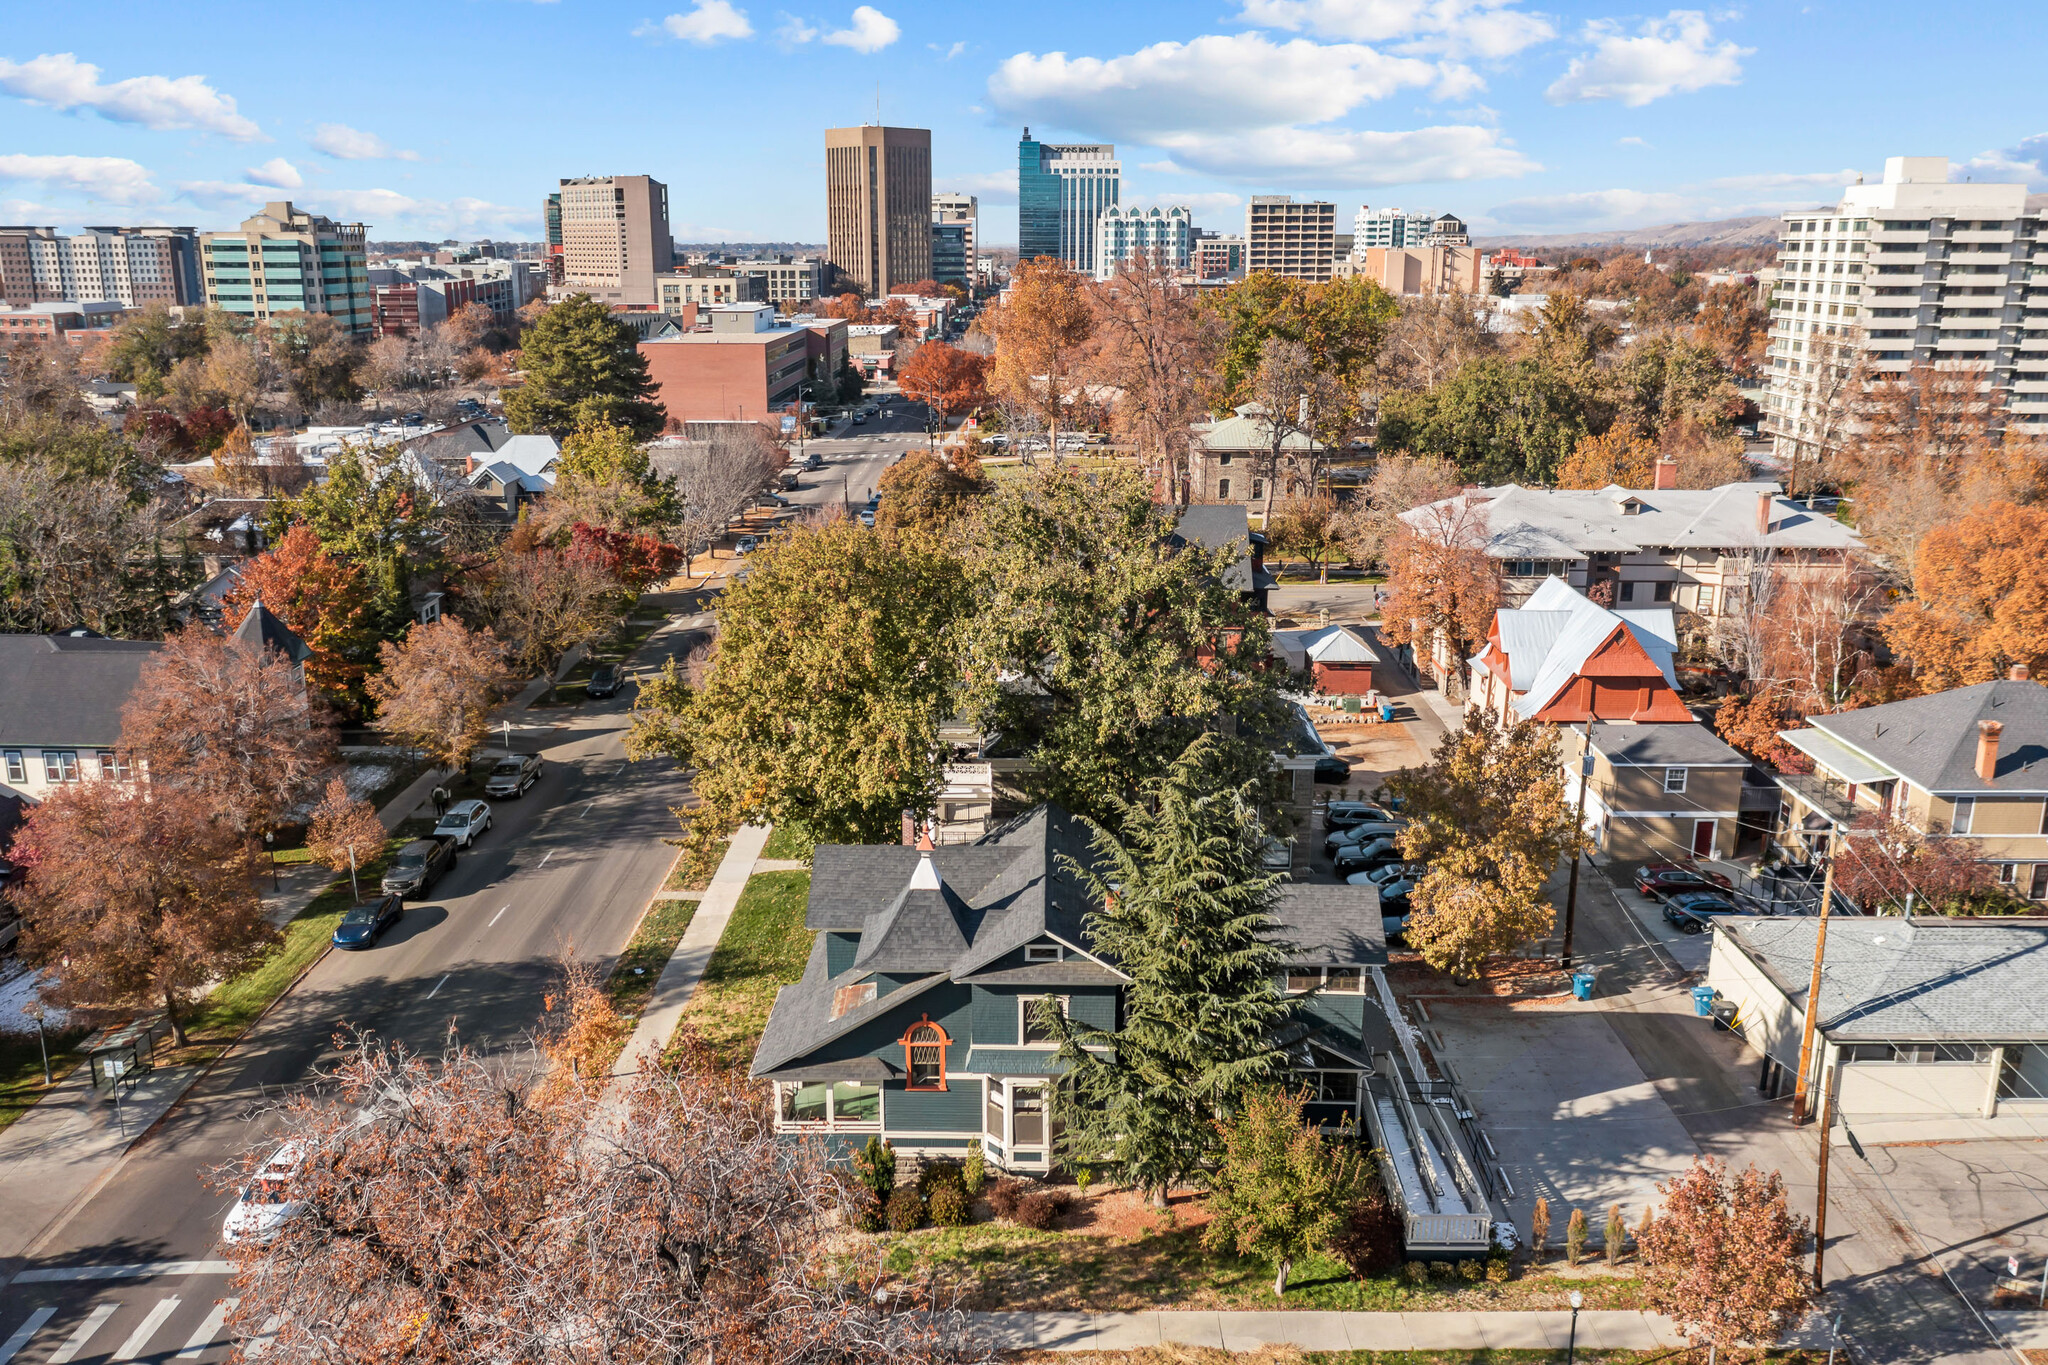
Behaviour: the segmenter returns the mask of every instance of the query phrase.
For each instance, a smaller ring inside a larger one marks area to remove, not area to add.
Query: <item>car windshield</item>
[[[614,670],[609,664],[596,668],[593,672],[593,680],[607,681],[614,675]]]
[[[394,861],[394,870],[416,870],[425,866],[425,859],[423,855],[415,853],[401,853]]]
[[[379,909],[377,902],[356,905],[346,912],[342,921],[343,925],[358,925],[374,923],[378,917]]]
[[[469,818],[466,814],[452,813],[442,817],[441,825],[459,828],[466,827]]]
[[[509,759],[498,762],[493,772],[500,775],[510,774],[515,775],[521,771],[521,762],[515,759]]]

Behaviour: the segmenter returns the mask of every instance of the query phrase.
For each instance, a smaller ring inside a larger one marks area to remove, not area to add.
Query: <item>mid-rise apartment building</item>
[[[930,130],[866,125],[825,131],[828,209],[828,256],[831,264],[858,283],[865,297],[879,297],[895,286],[932,278]]]
[[[1195,230],[1190,260],[1193,272],[1200,279],[1219,279],[1240,277],[1245,271],[1246,240],[1241,236],[1222,236],[1213,231]]]
[[[196,305],[205,299],[198,262],[197,231],[190,227],[89,227],[76,235],[60,235],[52,227],[0,227],[0,301],[16,306],[42,302],[116,302],[133,309],[157,302],[174,305]]]
[[[373,308],[366,259],[366,227],[358,222],[345,224],[297,209],[290,201],[276,201],[242,223],[239,231],[202,233],[200,251],[207,305],[260,320],[293,311],[328,314],[354,336],[369,337],[373,326]]]
[[[1120,203],[1121,166],[1112,144],[1049,144],[1033,139],[1027,126],[1019,143],[1019,242],[1020,262],[1040,257],[1058,258],[1084,274],[1095,272],[1096,227],[1103,211]]]
[[[562,255],[561,287],[608,304],[653,308],[658,302],[655,280],[673,267],[667,186],[645,175],[586,177],[560,180]]]
[[[1471,246],[1433,245],[1409,248],[1370,247],[1336,263],[1332,270],[1335,276],[1368,278],[1396,295],[1432,295],[1457,292],[1476,294],[1482,290],[1483,260],[1480,250]]]
[[[721,268],[729,274],[745,277],[758,282],[757,293],[738,295],[736,301],[745,301],[750,298],[776,302],[804,303],[816,299],[821,292],[823,263],[816,258],[782,256],[771,259],[748,259],[725,263]]]
[[[941,283],[968,284],[975,273],[978,251],[978,200],[976,196],[955,192],[938,192],[932,196],[932,221],[934,244],[934,278]],[[957,275],[952,272],[956,251],[958,258]],[[940,256],[945,256],[944,269],[950,273],[941,273]]]
[[[510,320],[522,306],[545,293],[545,278],[537,262],[487,258],[457,261],[440,254],[433,261],[384,259],[369,268],[375,334],[416,336],[422,328],[442,323],[470,302],[485,305],[500,320]]]
[[[562,195],[558,192],[548,195],[544,203],[544,232],[543,257],[550,284],[561,284],[564,271],[563,254]]]
[[[698,264],[676,270],[658,281],[658,308],[662,312],[678,316],[690,311],[692,305],[703,308],[740,303],[766,302],[766,281],[760,277],[735,273],[714,265]]]
[[[1853,428],[1857,373],[1879,380],[1906,374],[1918,365],[1975,370],[1994,400],[2007,400],[2011,420],[2038,431],[2048,424],[2048,289],[2029,288],[2035,272],[2048,265],[2042,229],[2048,196],[2032,195],[2020,183],[1951,182],[1946,157],[1892,157],[1881,184],[1849,186],[1836,206],[1783,214],[1777,277],[1772,298],[1764,424],[1779,457],[1787,462],[1831,449]]]
[[[1247,270],[1319,283],[1329,281],[1334,258],[1335,204],[1321,201],[1296,203],[1290,196],[1253,196],[1247,208]]]
[[[1133,206],[1127,209],[1114,206],[1104,210],[1098,221],[1094,273],[1096,280],[1113,280],[1119,264],[1139,256],[1151,259],[1162,269],[1178,273],[1190,268],[1193,243],[1190,210],[1185,206],[1143,209]]]
[[[1397,207],[1375,209],[1362,204],[1354,218],[1353,244],[1352,248],[1354,255],[1372,247],[1393,248],[1420,247],[1430,234],[1434,220],[1427,214],[1412,214]]]

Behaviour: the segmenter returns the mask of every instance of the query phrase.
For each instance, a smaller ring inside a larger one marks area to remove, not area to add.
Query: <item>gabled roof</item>
[[[261,602],[260,597],[232,634],[233,639],[242,645],[274,649],[294,664],[302,664],[311,654],[311,649]]]
[[[1323,628],[1275,631],[1273,637],[1277,647],[1291,659],[1298,654],[1306,660],[1327,664],[1376,663],[1379,657],[1365,639],[1347,626],[1334,625]]]
[[[1627,724],[1595,722],[1592,735],[1593,748],[1617,766],[1714,766],[1737,768],[1748,767],[1748,759],[1698,723]]]
[[[417,438],[409,446],[423,458],[431,460],[464,460],[471,456],[492,453],[511,438],[507,425],[497,421],[480,421],[461,424]]]
[[[120,737],[122,709],[136,687],[142,667],[162,645],[155,642],[114,640],[87,633],[76,635],[0,634],[0,747],[35,744],[111,747]]]
[[[1522,717],[1533,717],[1548,706],[1602,648],[1623,635],[1634,641],[1673,690],[1677,685],[1674,663],[1673,630],[1652,628],[1647,622],[1655,619],[1655,612],[1633,611],[1624,616],[1592,602],[1553,574],[1538,587],[1523,608],[1502,608],[1495,615],[1502,647],[1509,655],[1512,689],[1525,676],[1530,681],[1514,695],[1513,707]],[[1526,664],[1508,642],[1512,637],[1532,656]],[[1519,619],[1534,613],[1533,620]]]
[[[1856,549],[1863,543],[1856,530],[1779,495],[1775,482],[1742,482],[1707,490],[1628,490],[1613,485],[1597,490],[1533,489],[1510,483],[1466,492],[1401,514],[1403,522],[1425,533],[1441,519],[1430,511],[1463,499],[1474,509],[1486,536],[1485,547],[1494,558],[1583,558],[1592,553],[1631,553],[1652,547],[1721,550],[1755,549]],[[1769,530],[1759,533],[1757,522],[1758,499],[1770,497]]]
[[[1811,725],[1928,791],[1968,793],[1989,791],[2032,792],[2048,790],[2048,686],[2030,679],[2004,679],[1858,710],[1810,718]],[[1998,721],[2002,726],[1994,781],[1987,784],[1974,771],[1980,721]]]
[[[1238,505],[1216,504],[1198,504],[1187,507],[1176,524],[1174,539],[1179,544],[1196,544],[1207,550],[1236,549],[1239,555],[1223,574],[1223,585],[1239,593],[1274,586],[1275,580],[1262,570],[1253,570],[1253,544],[1264,545],[1264,537],[1249,530],[1248,508]]]
[[[522,434],[509,437],[494,453],[494,461],[510,464],[529,475],[550,475],[560,456],[560,445],[553,436],[542,434]]]
[[[472,487],[478,487],[488,480],[503,488],[516,488],[530,493],[543,494],[552,489],[554,481],[551,475],[530,473],[507,461],[495,460],[477,469],[466,481]]]

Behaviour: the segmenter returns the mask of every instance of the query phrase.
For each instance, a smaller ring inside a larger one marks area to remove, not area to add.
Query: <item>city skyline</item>
[[[209,5],[141,12],[93,29],[57,8],[19,14],[0,53],[0,100],[12,135],[0,148],[0,222],[59,227],[170,221],[225,228],[279,196],[389,239],[489,236],[538,241],[541,197],[563,176],[646,173],[673,186],[672,229],[679,240],[826,240],[820,130],[875,120],[932,130],[932,189],[978,195],[986,245],[1017,244],[1015,148],[1023,125],[1048,142],[1115,144],[1125,165],[1124,204],[1185,204],[1204,228],[1239,222],[1253,194],[1335,201],[1341,224],[1362,204],[1458,214],[1478,233],[1592,230],[1780,211],[1831,202],[1859,175],[1875,178],[1886,154],[1949,155],[1959,175],[2048,187],[2048,139],[1982,65],[1987,25],[1902,5],[1807,4],[1797,14],[1678,10],[1643,15],[1591,3],[1536,7],[1513,0],[1240,0],[1200,20],[1162,6],[973,13],[899,0],[795,15],[736,0],[673,0],[656,15],[603,2],[571,8],[500,1],[442,14],[370,4],[339,30],[317,10],[268,16],[267,41],[323,56],[285,82],[215,40]],[[389,82],[365,101],[362,78],[399,42],[435,50],[483,47],[490,80]],[[722,121],[714,137],[678,137],[657,92],[684,87],[707,108],[751,96],[748,118]],[[1839,87],[1806,79],[1815,46],[1858,75],[1857,89],[1914,88],[1919,98],[1844,103]],[[2030,26],[2002,24],[1998,37],[2014,73],[2048,45]],[[764,71],[783,78],[782,98],[758,101]]]

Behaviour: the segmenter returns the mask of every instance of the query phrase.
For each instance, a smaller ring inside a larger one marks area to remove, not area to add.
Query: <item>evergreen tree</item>
[[[1100,908],[1088,917],[1093,949],[1129,976],[1123,1028],[1113,1032],[1066,1021],[1051,1004],[1040,1009],[1071,1072],[1054,1102],[1065,1124],[1063,1157],[1103,1165],[1120,1183],[1164,1194],[1173,1183],[1193,1175],[1218,1139],[1218,1120],[1236,1110],[1252,1091],[1281,1077],[1286,1064],[1274,1036],[1297,1006],[1274,989],[1286,946],[1275,940],[1272,913],[1279,881],[1259,860],[1265,831],[1256,808],[1256,785],[1218,781],[1223,765],[1215,737],[1204,735],[1191,743],[1162,776],[1143,783],[1139,800],[1121,804],[1122,839],[1093,821],[1095,859],[1090,867],[1073,866]]]
[[[504,411],[514,432],[564,434],[609,423],[625,426],[640,440],[650,439],[664,429],[668,414],[654,398],[655,390],[632,329],[587,295],[577,295],[548,309],[523,335],[520,354],[525,384],[507,395]]]

